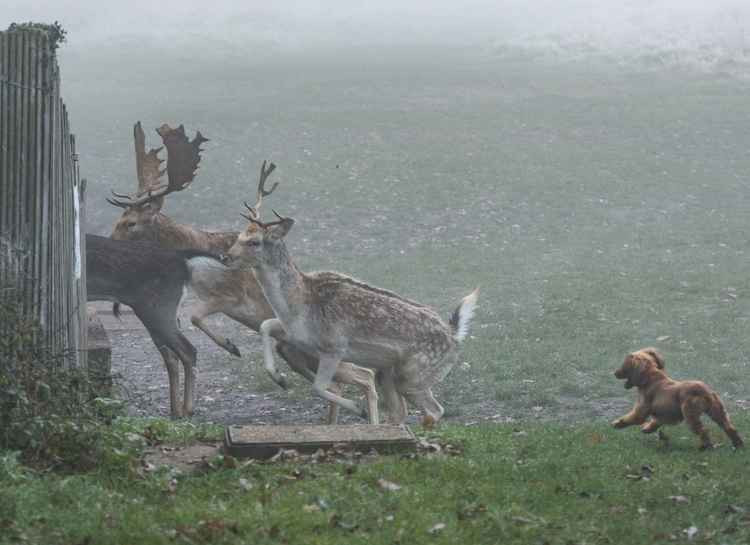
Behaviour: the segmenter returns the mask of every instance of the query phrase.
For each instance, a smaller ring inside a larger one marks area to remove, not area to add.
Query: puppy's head
[[[617,379],[626,379],[624,387],[629,389],[635,386],[637,387],[646,386],[650,370],[655,369],[660,370],[664,369],[664,360],[660,353],[654,348],[645,348],[627,355],[622,365],[614,374]]]

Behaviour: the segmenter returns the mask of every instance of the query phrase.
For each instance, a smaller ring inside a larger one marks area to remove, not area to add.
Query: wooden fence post
[[[56,353],[68,352],[67,365],[86,365],[86,322],[85,255],[82,214],[84,193],[80,185],[74,135],[71,135],[67,110],[60,96],[60,79],[54,44],[45,30],[20,26],[0,33],[0,239],[16,256],[0,269],[0,285],[12,278],[21,280],[22,311],[25,316],[37,319],[41,326],[48,346]]]

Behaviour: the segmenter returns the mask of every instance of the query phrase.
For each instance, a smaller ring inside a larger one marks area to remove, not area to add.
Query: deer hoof
[[[280,374],[276,377],[274,377],[274,381],[284,390],[288,390],[289,387],[288,382],[285,376],[281,374]]]
[[[225,348],[228,352],[237,357],[241,357],[241,353],[237,347],[231,340],[227,339],[226,340],[226,344]]]

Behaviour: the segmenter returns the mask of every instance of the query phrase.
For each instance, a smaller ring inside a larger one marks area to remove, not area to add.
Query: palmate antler
[[[164,160],[159,158],[158,154],[163,148],[163,146],[155,149],[152,148],[147,154],[145,151],[145,135],[139,120],[134,127],[134,139],[136,159],[136,166],[138,181],[138,196],[148,191],[157,188],[160,184],[159,180],[166,170],[160,168]]]
[[[167,173],[168,181],[167,185],[160,185],[159,181],[166,170],[160,168],[162,161],[158,156],[158,152],[163,148],[153,149],[145,154],[145,138],[139,121],[134,128],[137,173],[139,182],[139,189],[135,196],[112,193],[117,199],[106,199],[109,203],[122,208],[139,207],[149,202],[163,197],[173,192],[182,190],[189,186],[195,176],[200,160],[201,145],[208,140],[198,131],[192,141],[188,141],[183,124],[173,130],[167,123],[155,130],[161,137],[167,152]]]
[[[276,166],[273,162],[268,163],[264,160],[261,166],[259,181],[256,197],[256,203],[251,207],[245,200],[244,204],[250,213],[249,215],[241,214],[241,216],[249,220],[249,221],[263,225],[259,220],[260,216],[259,209],[262,203],[263,197],[269,195],[275,190],[278,185],[278,181],[272,185],[271,189],[266,191],[264,186],[267,179],[274,170],[275,170]]]

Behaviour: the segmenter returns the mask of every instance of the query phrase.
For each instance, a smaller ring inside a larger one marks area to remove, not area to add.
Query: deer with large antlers
[[[176,222],[161,212],[165,197],[171,193],[185,189],[193,181],[200,158],[200,145],[207,140],[198,132],[192,142],[187,139],[183,126],[173,129],[164,123],[157,131],[167,149],[167,185],[161,184],[160,179],[165,172],[158,154],[162,148],[145,151],[145,136],[139,121],[134,128],[138,192],[131,196],[114,193],[110,203],[125,210],[112,232],[112,239],[151,240],[170,249],[197,249],[221,254],[226,252],[236,240],[238,232],[209,232]],[[262,322],[274,315],[252,271],[225,267],[218,265],[214,267],[203,267],[193,273],[190,286],[200,301],[191,310],[191,322],[224,349],[239,357],[240,353],[232,341],[211,331],[204,322],[205,317],[220,312],[257,332]],[[339,383],[355,385],[363,390],[367,403],[367,414],[371,424],[379,421],[374,375],[371,370],[345,362],[333,379]],[[313,381],[318,361],[282,341],[276,346],[279,353],[294,371]],[[247,205],[250,216],[256,217],[264,196],[270,195],[279,184],[275,182],[269,189],[265,188],[266,181],[276,168],[274,164],[262,162],[255,205]],[[328,422],[335,422],[337,415],[336,404],[330,404]],[[283,377],[278,380],[286,387]]]
[[[327,390],[343,359],[377,370],[381,378],[381,391],[393,422],[402,423],[407,416],[404,398],[424,410],[426,421],[437,422],[443,415],[443,408],[433,396],[431,388],[445,377],[455,363],[458,344],[465,338],[478,296],[478,288],[463,299],[447,323],[432,309],[388,291],[368,285],[336,272],[304,273],[297,268],[287,250],[284,239],[295,221],[276,214],[279,220],[264,224],[257,216],[246,216],[250,223],[229,251],[229,257],[240,267],[251,268],[276,316],[263,322],[260,328],[263,339],[265,368],[274,380],[279,381],[279,374],[274,363],[272,338],[283,334],[287,344],[319,361],[313,387],[318,395],[351,411],[360,412],[355,402]]]

